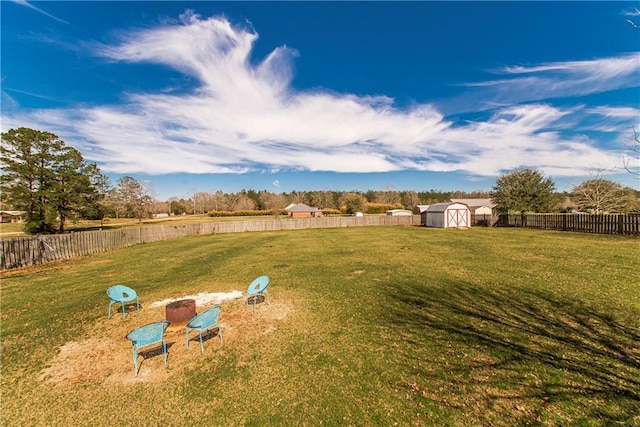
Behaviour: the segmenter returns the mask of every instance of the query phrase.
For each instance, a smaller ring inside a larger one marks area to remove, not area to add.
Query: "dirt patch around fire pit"
[[[165,381],[177,373],[202,363],[202,357],[223,352],[228,348],[241,349],[262,338],[267,334],[274,333],[282,324],[287,322],[295,307],[291,301],[272,300],[270,304],[260,303],[254,311],[252,306],[246,306],[243,297],[222,301],[219,321],[222,327],[224,343],[220,344],[216,331],[204,342],[205,354],[201,355],[197,332],[190,333],[190,346],[188,351],[185,344],[186,338],[184,327],[168,329],[164,335],[168,352],[168,363],[165,367],[160,346],[154,349],[152,345],[139,359],[140,367],[139,375],[135,377],[130,341],[125,337],[129,332],[138,327],[152,322],[165,319],[165,305],[153,303],[146,305],[142,302],[140,312],[127,310],[127,317],[123,318],[121,312],[117,312],[110,318],[99,319],[88,332],[88,339],[69,342],[59,348],[59,352],[39,375],[39,381],[50,383],[63,387],[84,383],[121,384],[141,382],[152,383]],[[205,297],[196,302],[196,311],[199,313],[212,306],[211,300]],[[206,300],[206,306],[200,302]]]

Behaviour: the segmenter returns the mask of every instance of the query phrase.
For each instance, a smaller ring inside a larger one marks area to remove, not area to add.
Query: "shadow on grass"
[[[135,301],[131,302],[124,303],[124,305],[118,302],[116,306],[115,303],[112,309],[112,318],[115,314],[122,316],[124,309],[125,316],[123,317],[127,317],[131,314],[135,313],[139,311]],[[143,308],[142,302],[139,306],[141,311]]]
[[[258,294],[260,295],[255,295],[249,296],[248,295],[246,304],[249,306],[253,306],[255,301],[256,306],[266,301],[266,297],[264,295]]]
[[[143,350],[138,353],[141,356],[145,359],[163,355],[163,348],[161,344],[159,344],[159,345],[151,347],[147,349]],[[172,342],[167,342],[166,345],[167,354],[169,354],[169,351],[171,347],[176,343]]]
[[[220,331],[217,327],[214,329],[208,329],[202,333],[202,338],[203,344],[210,340],[217,337],[219,340]],[[189,340],[190,346],[194,342],[199,345],[200,341],[200,335],[196,332],[189,335]]]
[[[138,365],[140,369],[141,369],[144,362],[148,359],[153,358],[159,356],[164,358],[164,353],[162,344],[158,344],[160,345],[150,347],[147,349],[138,352]],[[174,342],[167,342],[166,345],[167,359],[170,355],[169,349],[174,345]]]
[[[407,283],[394,284],[389,290],[390,301],[389,322],[408,335],[405,340],[433,367],[417,374],[427,377],[435,375],[451,380],[452,389],[463,393],[474,390],[468,398],[477,406],[495,410],[495,400],[511,401],[507,406],[514,408],[522,403],[527,409],[530,419],[579,417],[632,424],[639,421],[640,401],[640,333],[633,313],[621,313],[616,317],[596,308],[538,291],[500,287],[487,288],[462,282],[454,282],[429,288]],[[437,357],[420,348],[428,345],[440,350]]]

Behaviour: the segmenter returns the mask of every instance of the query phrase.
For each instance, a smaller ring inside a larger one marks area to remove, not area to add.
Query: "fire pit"
[[[196,315],[196,304],[194,299],[183,299],[171,303],[166,306],[166,320],[170,322],[171,327],[174,328],[177,326],[183,326]]]

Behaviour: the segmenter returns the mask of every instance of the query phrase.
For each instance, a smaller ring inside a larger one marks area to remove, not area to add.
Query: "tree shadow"
[[[422,352],[426,365],[443,363],[443,353],[450,374],[461,390],[477,387],[486,403],[495,398],[526,402],[530,410],[528,416],[536,420],[552,411],[565,412],[567,405],[574,407],[567,411],[581,413],[584,417],[617,422],[637,423],[640,409],[640,331],[632,313],[624,313],[629,320],[625,322],[598,309],[542,291],[501,286],[485,287],[458,281],[427,287],[412,283],[397,283],[388,288],[390,303],[387,307],[388,320],[396,330],[408,331],[407,342],[419,352],[426,339],[435,345],[452,346],[443,349],[438,358]],[[466,352],[475,352],[486,356],[463,360]],[[433,375],[433,369],[422,368],[421,376]]]

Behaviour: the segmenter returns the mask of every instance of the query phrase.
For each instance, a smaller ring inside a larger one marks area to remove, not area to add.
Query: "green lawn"
[[[395,226],[211,235],[142,245],[105,254],[4,274],[1,284],[2,425],[225,425],[462,425],[640,425],[640,246],[635,238],[508,229],[476,228],[464,231]],[[151,307],[153,302],[205,292],[245,291],[249,281],[262,274],[270,276],[271,305],[259,304],[255,312],[240,300],[222,302],[223,346],[215,339],[206,340],[204,356],[196,343],[186,352],[184,330],[168,331],[169,363],[165,366],[160,355],[143,359],[139,376],[135,378],[127,332],[148,322],[164,319],[164,307]],[[108,320],[106,287],[118,283],[128,284],[139,292],[143,309],[124,318],[118,313]]]

